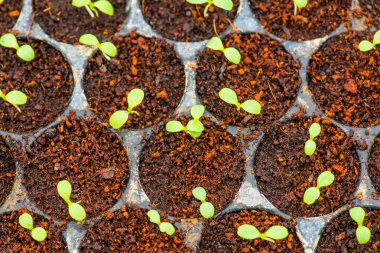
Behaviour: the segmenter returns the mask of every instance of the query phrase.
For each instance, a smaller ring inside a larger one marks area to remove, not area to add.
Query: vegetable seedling
[[[16,53],[18,57],[27,62],[28,62],[32,61],[35,57],[35,53],[33,49],[30,45],[25,45],[19,46],[19,45],[16,38],[13,34],[9,33],[5,34],[0,37],[0,45],[7,48],[12,48],[16,50]]]
[[[208,9],[213,5],[214,5],[222,9],[229,11],[231,11],[233,7],[233,1],[231,0],[186,0],[188,3],[197,5],[206,4],[207,2],[207,6],[205,8],[203,13],[204,17],[208,17]]]
[[[47,233],[45,229],[41,227],[34,227],[33,223],[33,219],[31,215],[27,213],[23,213],[19,218],[19,223],[22,227],[31,231],[31,237],[36,241],[41,242],[45,240],[47,236]]]
[[[274,243],[276,239],[277,240],[285,239],[288,235],[288,230],[286,227],[277,225],[270,227],[266,232],[262,233],[260,233],[258,229],[254,226],[248,224],[244,224],[240,226],[239,225],[237,232],[238,236],[239,236],[244,239],[248,240],[252,240],[260,238],[260,239],[268,241]]]
[[[364,217],[365,219],[366,214],[363,208],[359,207],[354,207],[349,210],[349,213],[352,219],[358,224],[358,228],[356,230],[356,237],[359,244],[364,244],[368,243],[371,238],[371,232],[369,228],[363,225]]]
[[[136,88],[132,90],[128,94],[127,98],[128,106],[127,110],[121,110],[114,112],[111,116],[109,120],[109,124],[115,129],[118,129],[122,127],[127,121],[129,117],[129,114],[135,114],[139,116],[141,115],[136,111],[132,109],[137,106],[142,102],[144,98],[144,94],[143,90]]]
[[[192,192],[193,196],[198,200],[202,202],[199,209],[201,214],[205,219],[209,219],[213,217],[214,215],[214,207],[211,203],[206,201],[206,192],[204,188],[202,187],[198,187],[192,190]]]
[[[209,41],[206,46],[207,47],[213,50],[217,51],[221,51],[227,59],[227,60],[236,65],[240,63],[241,57],[240,53],[239,52],[236,48],[232,47],[225,48],[220,38],[218,37],[212,37]]]
[[[242,107],[246,112],[257,115],[260,114],[261,110],[261,105],[255,100],[247,100],[241,104],[238,100],[237,95],[234,90],[227,88],[222,88],[219,93],[219,97],[225,102],[229,104],[232,104],[236,106],[239,112]]]
[[[294,4],[294,15],[297,15],[298,8],[300,10],[305,7],[307,6],[308,2],[308,0],[293,0]]]
[[[310,139],[306,141],[304,149],[305,149],[305,154],[309,156],[313,155],[315,151],[317,146],[314,140],[320,133],[321,132],[321,128],[320,124],[316,123],[314,123],[310,126],[309,131]]]
[[[360,42],[359,46],[359,50],[363,52],[365,52],[369,51],[373,49],[375,49],[376,45],[380,44],[380,30],[379,30],[375,33],[373,41],[371,42],[367,40],[364,40]]]
[[[104,57],[108,60],[111,60],[110,56],[111,57],[115,57],[117,54],[117,49],[115,45],[113,43],[109,42],[104,42],[100,43],[100,41],[94,35],[90,34],[85,34],[80,37],[79,42],[84,45],[92,46],[96,46],[102,53]]]
[[[11,91],[9,93],[5,94],[0,90],[0,97],[7,102],[11,104],[20,112],[21,112],[19,105],[23,105],[26,104],[27,100],[27,96],[22,92],[17,90]]]
[[[317,182],[317,186],[308,188],[305,192],[303,198],[304,203],[310,205],[316,202],[316,201],[320,196],[320,188],[329,186],[334,182],[335,178],[335,176],[329,171],[324,171],[326,172],[322,172],[318,177]]]
[[[100,16],[98,11],[99,11],[107,15],[112,16],[114,15],[114,9],[112,4],[107,0],[98,0],[94,2],[90,0],[72,0],[72,6],[79,8],[80,8],[84,7],[88,12],[92,18]]]
[[[173,225],[171,223],[167,222],[161,222],[160,218],[160,214],[155,210],[151,210],[147,212],[147,216],[149,217],[150,221],[151,222],[158,225],[161,232],[165,233],[170,236],[174,234],[175,233],[175,229]]]
[[[70,198],[71,196],[72,191],[72,187],[69,181],[65,180],[63,180],[58,183],[57,188],[58,193],[67,204],[68,205],[69,213],[72,218],[77,221],[83,221],[86,217],[86,212],[84,208],[79,204],[81,202],[76,203],[72,203]]]
[[[169,121],[166,125],[166,131],[174,133],[183,131],[187,133],[193,137],[195,139],[199,137],[202,133],[204,129],[204,126],[200,120],[204,113],[205,109],[203,105],[196,105],[191,108],[190,112],[193,119],[188,122],[186,126],[183,126],[181,122],[177,121]]]

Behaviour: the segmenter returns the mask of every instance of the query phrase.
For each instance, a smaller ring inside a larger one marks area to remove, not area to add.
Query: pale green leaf
[[[257,229],[257,228],[253,226],[248,224],[244,224],[244,225],[239,226],[237,232],[238,236],[239,236],[244,239],[249,240],[251,240],[256,239],[260,237],[260,233]]]
[[[6,94],[6,100],[10,103],[14,105],[24,105],[27,101],[27,97],[23,92],[16,90],[12,91]]]
[[[29,45],[22,45],[17,51],[17,55],[23,60],[27,62],[33,61],[32,60],[35,58],[35,54],[33,48]]]
[[[351,217],[358,225],[358,226],[362,226],[363,224],[364,219],[366,215],[364,209],[361,207],[354,207],[349,210],[349,213]]]
[[[99,48],[100,44],[100,43],[98,39],[92,34],[82,34],[84,35],[80,36],[79,41],[81,44],[91,46],[98,46]]]
[[[316,123],[314,123],[310,126],[309,130],[309,134],[311,139],[313,139],[319,135],[321,131],[321,127],[320,124]]]
[[[57,189],[58,193],[61,197],[67,204],[70,204],[71,202],[70,198],[72,191],[72,187],[69,181],[65,180],[61,180],[57,185]]]
[[[208,2],[208,0],[187,0],[185,1],[191,4],[204,4]]]
[[[193,196],[198,200],[202,202],[206,201],[206,190],[202,187],[197,187],[192,190],[192,192]]]
[[[191,107],[191,114],[194,119],[199,119],[203,116],[205,109],[203,105],[195,105]]]
[[[261,110],[261,105],[255,100],[248,100],[244,102],[243,102],[241,106],[246,112],[257,115],[260,114]]]
[[[144,98],[144,91],[138,88],[136,88],[132,90],[128,93],[127,101],[128,103],[128,109],[131,110],[142,102]]]
[[[359,244],[365,244],[369,242],[371,238],[371,232],[369,228],[365,226],[361,226],[356,229],[356,237],[358,241]]]
[[[239,102],[236,94],[235,91],[229,88],[222,88],[219,93],[219,97],[225,102],[229,104],[231,104],[235,105],[239,104]]]
[[[170,236],[174,234],[175,233],[175,229],[173,225],[167,222],[162,222],[159,226],[160,231],[165,233],[169,235]]]
[[[155,210],[151,210],[147,212],[147,216],[149,217],[151,223],[158,224],[160,224],[160,214]]]
[[[313,155],[316,149],[316,147],[317,147],[315,142],[311,140],[307,140],[305,144],[305,154],[309,156]]]
[[[310,205],[314,203],[315,203],[320,196],[320,192],[318,188],[314,187],[309,187],[305,192],[303,197],[303,201],[307,204]]]
[[[285,239],[288,235],[288,230],[286,227],[282,226],[281,226],[276,225],[271,227],[264,233],[266,237],[268,237],[277,240]]]
[[[86,217],[86,212],[84,208],[79,204],[77,203],[73,203],[69,205],[69,213],[72,218],[77,221],[83,221]]]
[[[202,123],[198,120],[190,120],[187,125],[188,126],[186,126],[189,131],[194,132],[202,132],[204,129],[204,127]]]
[[[99,0],[95,2],[94,1],[94,6],[100,11],[107,15],[112,16],[114,15],[114,9],[112,5],[109,1],[105,0]]]
[[[197,137],[201,136],[202,132],[200,132],[188,131],[189,134],[194,138],[199,138]]]
[[[100,44],[99,48],[104,54],[109,56],[111,57],[115,57],[117,54],[117,50],[116,46],[113,43],[109,42],[104,42]]]
[[[213,0],[213,4],[218,7],[225,10],[230,11],[232,10],[233,6],[233,1],[231,0]]]
[[[120,129],[128,120],[129,114],[127,111],[121,110],[119,111],[117,111],[112,114],[109,120],[109,124],[110,124],[112,128],[116,129]]]
[[[359,46],[359,50],[363,52],[366,52],[372,50],[374,48],[373,44],[369,41],[368,40],[364,40],[360,42]]]
[[[72,6],[80,8],[86,6],[84,5],[88,5],[91,1],[92,0],[72,0]]]
[[[307,6],[308,2],[308,0],[294,0],[295,5],[300,8],[303,8]]]
[[[225,57],[232,63],[235,64],[239,64],[241,59],[241,56],[239,52],[236,48],[230,47],[228,48],[226,48],[224,52]]]
[[[13,48],[17,50],[19,47],[16,37],[12,34],[10,33],[9,33],[2,35],[0,38],[0,45],[7,48]]]
[[[206,46],[207,47],[213,50],[215,50],[220,51],[224,49],[223,43],[222,42],[220,38],[218,37],[212,37],[208,42]]]
[[[22,227],[26,229],[31,230],[33,229],[33,219],[31,215],[27,213],[23,213],[19,218],[19,223]]]
[[[181,122],[177,121],[169,121],[166,125],[166,131],[171,132],[179,132],[183,130],[183,126]]]
[[[374,36],[373,43],[375,45],[376,45],[380,44],[380,30],[378,30],[375,34]]]
[[[47,233],[45,229],[41,227],[37,227],[35,228],[31,231],[31,235],[34,240],[40,242],[44,241],[46,239],[47,235]]]
[[[335,177],[334,174],[329,171],[324,171],[326,172],[322,172],[318,177],[317,182],[317,188],[326,187],[330,185],[334,182]]]
[[[205,202],[200,205],[200,212],[203,217],[207,219],[209,219],[213,217],[214,215],[214,207],[211,203],[207,202]]]

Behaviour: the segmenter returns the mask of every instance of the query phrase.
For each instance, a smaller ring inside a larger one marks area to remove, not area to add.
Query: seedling
[[[19,45],[16,38],[13,34],[9,33],[5,34],[0,37],[0,45],[7,48],[12,48],[16,50],[16,53],[18,57],[27,62],[29,62],[35,58],[35,54],[33,48],[29,45],[25,45],[19,46]]]
[[[368,243],[371,238],[371,232],[369,228],[363,225],[364,217],[365,219],[366,214],[363,208],[359,207],[354,207],[349,210],[349,213],[352,219],[358,224],[358,228],[356,230],[356,237],[359,244],[364,244]]]
[[[285,239],[288,235],[288,230],[286,227],[277,225],[270,227],[266,232],[262,233],[260,233],[258,229],[254,226],[248,224],[244,224],[240,226],[239,225],[237,232],[238,236],[239,236],[244,239],[248,240],[252,240],[260,238],[260,239],[268,241],[274,243],[276,239],[277,240]]]
[[[47,233],[45,229],[41,227],[34,227],[33,223],[33,219],[31,215],[27,213],[23,213],[19,218],[19,223],[22,227],[31,231],[31,237],[36,241],[41,242],[45,240],[47,236]]]
[[[223,52],[224,56],[232,63],[235,64],[239,64],[241,59],[241,56],[239,52],[236,48],[232,47],[225,48],[220,38],[218,37],[212,37],[207,44],[206,47],[210,48],[210,49]]]
[[[311,187],[306,190],[303,197],[303,201],[307,204],[310,205],[314,203],[320,196],[320,188],[329,186],[334,182],[335,176],[329,171],[324,171],[326,172],[322,172],[318,177],[317,182],[317,186],[315,187]]]
[[[128,109],[126,110],[121,110],[114,112],[111,116],[109,120],[109,124],[115,129],[119,129],[120,128],[127,122],[129,115],[130,114],[135,114],[139,116],[141,115],[136,111],[132,109],[137,106],[142,102],[144,98],[144,94],[143,90],[136,88],[129,92],[128,97],[127,95]]]
[[[110,56],[111,57],[115,57],[117,54],[117,49],[115,45],[113,43],[109,42],[104,42],[100,43],[98,39],[94,35],[90,34],[85,34],[80,37],[79,42],[82,44],[90,46],[95,46],[101,51],[103,55],[107,60],[111,60]]]
[[[188,122],[187,126],[183,126],[181,122],[177,121],[169,121],[166,125],[166,131],[174,133],[183,131],[191,135],[194,139],[199,137],[202,133],[204,129],[204,127],[200,119],[203,116],[205,109],[203,105],[196,105],[191,108],[191,114],[193,118],[193,119]]]
[[[294,15],[297,15],[298,8],[300,10],[305,7],[307,6],[308,2],[308,0],[293,0],[294,4]]]
[[[207,12],[209,8],[213,5],[214,5],[222,9],[229,11],[231,11],[233,7],[233,1],[231,0],[186,0],[188,3],[193,4],[199,5],[202,4],[206,4],[207,2],[207,6],[205,8],[203,13],[204,17],[208,17],[208,13]]]
[[[58,183],[57,188],[58,193],[67,204],[68,205],[69,213],[72,218],[77,221],[83,221],[86,217],[86,212],[84,208],[79,204],[81,202],[76,203],[72,203],[70,198],[72,191],[72,187],[70,183],[66,180],[63,180]]]
[[[100,16],[98,11],[102,12],[107,15],[112,16],[114,15],[114,9],[111,3],[107,0],[98,0],[94,2],[90,0],[72,0],[72,6],[79,8],[80,8],[84,7],[88,12],[92,18]]]
[[[314,123],[310,126],[309,131],[310,139],[306,141],[304,149],[305,149],[305,154],[309,156],[313,155],[315,151],[317,146],[314,140],[320,133],[321,132],[321,128],[320,124],[316,123]]]
[[[379,30],[375,33],[373,41],[371,42],[367,40],[364,40],[360,42],[359,46],[359,50],[363,52],[365,52],[369,51],[373,49],[375,49],[376,45],[380,44],[380,30]]]
[[[212,218],[214,215],[214,207],[211,203],[206,201],[206,192],[204,188],[202,187],[198,187],[192,190],[192,192],[193,196],[198,200],[202,202],[199,209],[202,216],[207,219]]]
[[[4,1],[2,0],[0,0],[0,4],[3,4]]]
[[[20,108],[17,106],[26,104],[27,100],[27,96],[22,92],[17,90],[11,91],[9,93],[5,94],[0,90],[0,97],[7,102],[11,104],[20,112],[21,112]]]
[[[170,236],[174,234],[175,233],[175,229],[173,225],[171,223],[167,222],[161,222],[160,218],[160,214],[155,210],[151,210],[147,212],[147,214],[151,222],[158,225],[161,232],[165,233]]]
[[[234,90],[227,88],[222,88],[219,93],[219,97],[224,101],[229,104],[232,104],[236,106],[239,112],[242,107],[246,112],[257,115],[260,114],[261,110],[261,105],[255,100],[247,100],[241,104],[238,100],[237,95]]]

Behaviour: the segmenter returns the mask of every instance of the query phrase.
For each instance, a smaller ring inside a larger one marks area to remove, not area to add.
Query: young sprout
[[[224,56],[232,63],[235,64],[239,64],[241,59],[241,56],[239,52],[236,48],[231,47],[225,48],[220,38],[218,37],[212,37],[207,44],[206,47],[210,48],[210,49],[223,52]]]
[[[47,236],[47,233],[45,229],[41,227],[34,227],[33,224],[33,219],[31,215],[27,213],[23,213],[19,218],[19,223],[22,227],[31,231],[31,237],[36,241],[41,242],[45,240]]]
[[[302,10],[301,9],[307,6],[308,2],[308,0],[293,0],[294,4],[294,15],[298,15],[297,14],[298,9]]]
[[[198,187],[192,190],[192,192],[193,196],[198,200],[202,202],[199,209],[202,216],[206,219],[212,218],[214,215],[214,205],[206,201],[206,192],[204,188],[202,187]]]
[[[117,49],[115,45],[113,43],[109,42],[104,42],[100,43],[98,39],[94,35],[90,34],[85,34],[80,37],[79,42],[84,45],[92,46],[96,46],[102,53],[104,57],[108,60],[111,60],[110,56],[111,57],[115,57],[117,54]]]
[[[5,34],[0,37],[0,45],[7,48],[12,48],[16,50],[16,52],[17,56],[23,60],[28,62],[34,59],[35,58],[35,54],[33,48],[29,45],[25,45],[19,46],[19,45],[16,38],[13,34],[9,33]]]
[[[277,225],[270,227],[266,232],[262,233],[260,233],[256,227],[248,224],[244,224],[240,226],[239,225],[237,232],[238,236],[239,236],[244,239],[249,240],[253,240],[258,238],[274,243],[275,241],[273,240],[279,240],[284,239],[289,236],[288,235],[288,230],[286,227]]]
[[[320,124],[316,123],[314,123],[310,126],[309,131],[310,139],[306,141],[304,149],[305,149],[305,154],[309,156],[313,155],[315,151],[317,146],[314,140],[320,133],[321,132],[321,128]]]
[[[239,102],[236,94],[234,90],[227,88],[222,88],[219,93],[219,97],[224,101],[229,104],[232,104],[236,106],[239,112],[242,107],[246,112],[257,115],[260,114],[261,110],[261,105],[255,100],[246,100],[245,102],[241,103]]]
[[[229,11],[231,11],[233,7],[233,1],[231,0],[186,0],[188,3],[198,5],[207,3],[207,5],[205,8],[203,13],[204,17],[208,17],[208,13],[207,12],[209,8],[213,5],[214,5],[222,9]]]
[[[85,8],[88,12],[92,18],[100,16],[98,10],[103,13],[107,15],[112,16],[114,15],[114,9],[111,3],[107,0],[100,0],[93,2],[90,0],[72,0],[72,6],[79,8],[85,7]]]
[[[22,92],[17,90],[11,91],[9,93],[5,94],[0,90],[0,97],[7,102],[11,104],[20,112],[21,112],[20,108],[17,106],[26,104],[27,100],[27,96]]]
[[[205,109],[203,105],[196,105],[191,108],[191,114],[193,118],[193,119],[188,122],[187,126],[183,126],[181,122],[177,121],[169,121],[166,125],[166,131],[174,133],[183,131],[187,133],[193,137],[194,139],[199,137],[202,133],[204,129],[204,127],[200,119],[203,116]]]
[[[150,221],[151,222],[158,225],[161,232],[165,233],[170,236],[174,234],[175,233],[175,229],[173,225],[171,223],[167,222],[161,222],[160,218],[160,214],[155,210],[151,210],[147,212],[147,216],[149,217]]]
[[[318,177],[317,182],[317,186],[308,188],[305,192],[303,198],[304,203],[308,204],[309,205],[313,204],[320,196],[320,188],[329,186],[334,182],[335,176],[329,171],[324,171],[326,172],[322,172]]]
[[[121,110],[114,112],[111,116],[109,120],[109,124],[115,129],[118,129],[122,127],[127,121],[129,116],[129,114],[133,114],[133,113],[139,116],[141,115],[137,112],[132,109],[137,106],[142,102],[144,98],[144,94],[143,90],[136,88],[132,90],[128,94],[127,98],[128,106],[127,110]]]
[[[84,208],[79,204],[81,202],[76,203],[72,203],[70,198],[72,191],[72,187],[70,183],[66,180],[63,180],[58,183],[57,188],[58,193],[67,204],[68,205],[69,213],[72,218],[77,221],[83,221],[86,217],[86,212]]]
[[[379,30],[375,33],[373,41],[371,42],[367,40],[364,40],[360,42],[359,46],[359,50],[363,52],[365,52],[369,51],[373,49],[375,49],[376,45],[380,44],[380,30]]]
[[[363,222],[366,214],[362,207],[354,207],[349,210],[349,213],[352,219],[358,224],[358,228],[356,230],[356,237],[359,244],[364,244],[368,243],[371,237],[371,232],[369,228],[363,225]]]

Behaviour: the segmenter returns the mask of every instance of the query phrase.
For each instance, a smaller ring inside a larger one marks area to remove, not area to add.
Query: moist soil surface
[[[336,218],[329,223],[325,229],[318,244],[317,252],[320,253],[341,252],[343,253],[347,252],[352,253],[373,253],[380,252],[380,210],[370,210],[366,209],[366,216],[363,225],[367,227],[372,231],[371,240],[366,244],[360,245],[357,241],[355,232],[357,228],[357,223],[353,221],[349,214],[349,211],[346,211]]]
[[[139,170],[141,183],[145,192],[150,199],[152,208],[164,211],[173,216],[187,218],[200,217],[199,208],[201,202],[196,200],[192,195],[192,190],[197,187],[203,187],[207,193],[207,201],[212,203],[215,208],[215,212],[219,212],[226,208],[233,200],[243,181],[245,173],[245,158],[240,140],[227,132],[225,126],[217,126],[207,118],[200,119],[206,128],[200,137],[195,139],[185,132],[175,133],[169,133],[162,127],[153,127],[154,135],[146,144],[140,157],[140,165]],[[180,120],[184,126],[188,122],[182,116]]]
[[[153,29],[164,37],[172,40],[189,42],[194,41],[200,41],[209,39],[215,35],[214,26],[214,21],[218,33],[223,33],[231,24],[234,20],[239,6],[239,1],[233,0],[234,5],[232,11],[226,11],[215,6],[211,6],[208,12],[208,17],[204,18],[203,11],[207,4],[197,5],[190,4],[184,0],[175,1],[169,0],[142,0],[142,10],[145,20],[150,24]]]
[[[17,57],[15,49],[0,47],[0,63],[1,67],[0,74],[0,78],[1,88],[4,93],[14,90],[18,90],[24,92],[28,97],[27,104],[19,106],[22,112],[21,113],[11,104],[2,100],[0,104],[0,129],[6,131],[17,133],[25,133],[35,131],[55,121],[59,115],[63,113],[65,109],[68,105],[72,94],[74,84],[72,72],[70,67],[63,55],[53,47],[43,42],[31,40],[19,40],[19,45],[28,44],[35,50],[35,59],[30,62],[26,62]]]
[[[50,37],[59,41],[71,44],[78,42],[81,35],[88,33],[95,35],[100,41],[111,36],[121,29],[123,23],[126,17],[126,0],[109,0],[114,8],[114,16],[109,16],[103,13],[99,12],[99,17],[92,18],[85,8],[78,8],[71,5],[71,1],[67,0],[33,0],[33,18]]]
[[[104,214],[103,219],[92,227],[88,229],[86,236],[81,245],[81,252],[163,252],[191,252],[186,246],[183,235],[177,228],[174,236],[169,236],[165,233],[160,232],[158,225],[151,223],[146,213],[149,210],[140,209],[136,207],[129,207],[123,206],[120,211],[113,213],[108,212]],[[174,223],[172,221],[168,221],[164,216],[161,216],[161,221]]]
[[[112,40],[118,48],[118,55],[109,62],[98,52],[90,59],[84,83],[84,89],[91,108],[104,122],[108,122],[111,115],[118,110],[125,110],[128,108],[127,95],[133,88],[139,88],[143,90],[145,94],[144,101],[133,110],[139,111],[140,117],[135,114],[130,114],[128,121],[123,127],[135,129],[150,126],[159,122],[164,119],[177,108],[183,96],[186,80],[183,66],[180,60],[176,55],[173,46],[162,40],[150,38],[144,38],[133,33],[126,37],[114,37]]]
[[[360,2],[360,6],[362,9],[362,14],[366,17],[365,22],[367,26],[371,27],[375,26],[378,29],[380,29],[380,14],[379,16],[380,10],[380,2],[377,0],[361,0]]]
[[[5,200],[8,196],[12,189],[16,173],[15,161],[13,159],[12,154],[8,146],[2,138],[0,140],[0,196],[0,206],[2,205]]]
[[[309,40],[319,38],[329,34],[339,27],[342,24],[348,21],[349,17],[348,13],[351,7],[351,0],[315,0],[309,1],[308,5],[295,15],[294,14],[294,4],[293,0],[274,1],[272,0],[250,0],[250,5],[253,12],[257,19],[259,20],[266,31],[286,40],[299,41]]]
[[[0,34],[4,34],[5,32],[9,32],[13,28],[16,23],[21,11],[23,2],[22,0],[11,0],[9,1],[5,1],[1,4],[0,5]]]
[[[265,253],[280,252],[286,252],[299,253],[303,252],[302,246],[297,237],[295,230],[296,221],[284,221],[278,216],[270,214],[265,211],[251,210],[243,210],[238,212],[226,214],[205,222],[205,226],[202,231],[202,238],[199,247],[201,253],[207,253],[242,252],[240,253],[257,252]],[[237,234],[238,227],[244,224],[249,224],[254,226],[262,233],[263,233],[272,226],[279,225],[287,227],[290,235],[285,239],[279,240],[273,243],[259,239],[251,241],[240,238]]]
[[[58,194],[56,188],[59,181],[68,180],[72,185],[73,191],[71,202],[80,202],[87,212],[87,217],[91,217],[110,208],[117,202],[126,186],[129,175],[129,164],[127,155],[115,134],[109,132],[105,126],[100,125],[88,118],[78,121],[73,114],[69,118],[54,128],[46,130],[32,145],[25,163],[25,173],[23,182],[27,189],[30,199],[47,214],[58,219],[70,219],[67,210],[67,205]]]
[[[1,252],[26,252],[30,253],[41,252],[68,252],[62,234],[62,229],[51,221],[23,209],[4,214],[0,216],[0,235],[1,233],[0,248]],[[30,231],[20,226],[18,219],[24,213],[29,213],[33,219],[34,227],[41,227],[45,229],[47,233],[46,241],[40,242],[33,240],[30,234]]]
[[[354,198],[354,193],[360,173],[359,163],[352,138],[346,136],[343,131],[333,125],[330,120],[306,119],[298,119],[288,123],[278,123],[269,131],[265,135],[257,150],[254,165],[254,172],[259,189],[271,203],[282,211],[295,217],[312,217],[321,216],[333,212]],[[303,195],[307,188],[317,185],[317,178],[323,171],[331,171],[335,176],[335,181],[329,186],[320,189],[321,197],[313,204],[309,206],[303,202]],[[309,138],[308,129],[313,122],[320,122],[322,129],[321,134],[314,139],[317,144],[316,152],[310,157],[304,153],[304,144]]]
[[[242,59],[239,65],[233,65],[226,59],[222,53],[211,50],[207,48],[199,55],[198,68],[196,71],[197,92],[202,102],[210,113],[227,124],[245,127],[252,126],[260,126],[267,125],[281,118],[291,106],[296,97],[300,83],[298,71],[300,65],[285,50],[280,43],[260,34],[255,34],[243,35],[233,34],[227,36],[224,42],[225,47],[232,46],[239,49]],[[233,89],[237,94],[240,102],[250,99],[255,99],[261,104],[262,110],[260,115],[255,115],[249,114],[242,109],[238,112],[235,105],[228,104],[219,98],[218,92],[225,87]]]
[[[364,39],[373,40],[373,33],[359,33],[351,32],[351,33],[339,35],[328,40],[312,57],[308,69],[308,77],[309,87],[318,106],[326,115],[344,124],[352,126],[361,127],[372,126],[380,124],[380,86],[380,50],[372,50],[368,52],[361,52],[358,48],[359,43]]]
[[[375,140],[375,142],[372,149],[369,161],[369,168],[368,166],[369,175],[371,179],[373,185],[377,192],[380,193],[380,136],[378,136]]]

